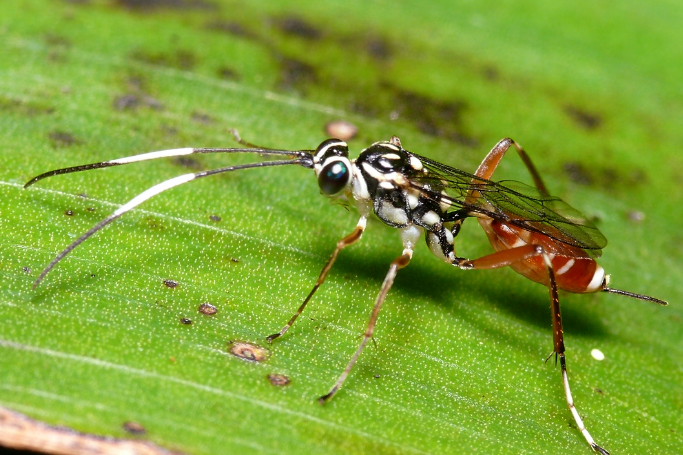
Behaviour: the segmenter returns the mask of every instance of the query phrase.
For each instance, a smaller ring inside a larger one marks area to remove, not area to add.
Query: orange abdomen
[[[487,235],[491,244],[496,251],[502,251],[531,244],[542,246],[551,260],[558,288],[569,292],[580,293],[596,292],[602,289],[605,275],[603,268],[599,266],[595,260],[589,257],[583,249],[565,244],[558,245],[557,241],[549,237],[490,219],[478,219]],[[549,276],[542,256],[537,256],[509,265],[513,270],[538,283],[549,286]]]

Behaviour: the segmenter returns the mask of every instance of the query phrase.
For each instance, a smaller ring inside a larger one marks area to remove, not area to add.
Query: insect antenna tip
[[[604,292],[612,293],[634,298],[645,301],[656,303],[663,306],[668,306],[668,302],[657,298],[645,295],[634,293],[627,291],[611,288],[606,287],[601,290]]]

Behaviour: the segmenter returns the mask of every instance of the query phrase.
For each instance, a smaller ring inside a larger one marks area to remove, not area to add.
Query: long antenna
[[[129,163],[163,157],[180,155],[179,151],[191,151],[183,154],[197,153],[250,152],[262,153],[272,155],[281,155],[298,156],[298,158],[290,160],[269,161],[230,166],[226,167],[178,176],[160,183],[144,191],[117,209],[109,216],[93,227],[69,245],[52,260],[45,268],[34,282],[33,286],[34,290],[43,279],[62,259],[83,242],[116,219],[140,204],[164,191],[196,179],[218,174],[242,169],[288,165],[294,164],[309,168],[313,165],[312,156],[309,152],[302,151],[296,152],[255,149],[175,149],[170,151],[154,152],[106,162],[72,167],[47,172],[36,177],[29,181],[25,186],[26,187],[43,178],[55,175]]]
[[[604,287],[602,290],[604,292],[612,293],[634,298],[641,300],[655,303],[659,304],[663,306],[667,306],[669,304],[666,301],[649,296],[644,295],[622,290]]]
[[[298,151],[276,150],[264,148],[178,148],[147,153],[100,162],[70,167],[48,171],[37,176],[28,181],[23,187],[26,188],[41,180],[52,176],[89,170],[122,165],[138,162],[162,158],[174,157],[195,154],[230,153],[254,153],[267,156],[288,156],[299,159],[312,158],[310,151]],[[300,163],[306,167],[311,167],[305,165]]]

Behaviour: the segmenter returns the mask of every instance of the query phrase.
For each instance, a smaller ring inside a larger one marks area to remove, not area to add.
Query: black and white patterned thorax
[[[337,139],[329,139],[319,146],[314,156],[314,167],[322,193],[332,197],[344,195],[355,200],[361,216],[367,216],[372,210],[386,225],[404,230],[405,235],[419,236],[421,228],[425,230],[427,244],[433,253],[447,262],[456,264],[452,240],[459,230],[465,215],[457,211],[452,211],[453,205],[447,198],[442,198],[443,188],[433,183],[419,187],[409,184],[428,173],[419,157],[402,148],[400,141],[397,137],[392,137],[391,141],[376,142],[361,152],[357,159],[349,160],[347,143]]]

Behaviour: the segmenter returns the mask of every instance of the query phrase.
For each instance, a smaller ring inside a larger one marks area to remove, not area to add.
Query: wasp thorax
[[[390,143],[384,142],[377,143],[367,149],[367,153],[365,154],[366,160],[374,169],[383,174],[395,172],[401,172],[405,169],[408,162],[408,157],[405,150],[401,149]]]

